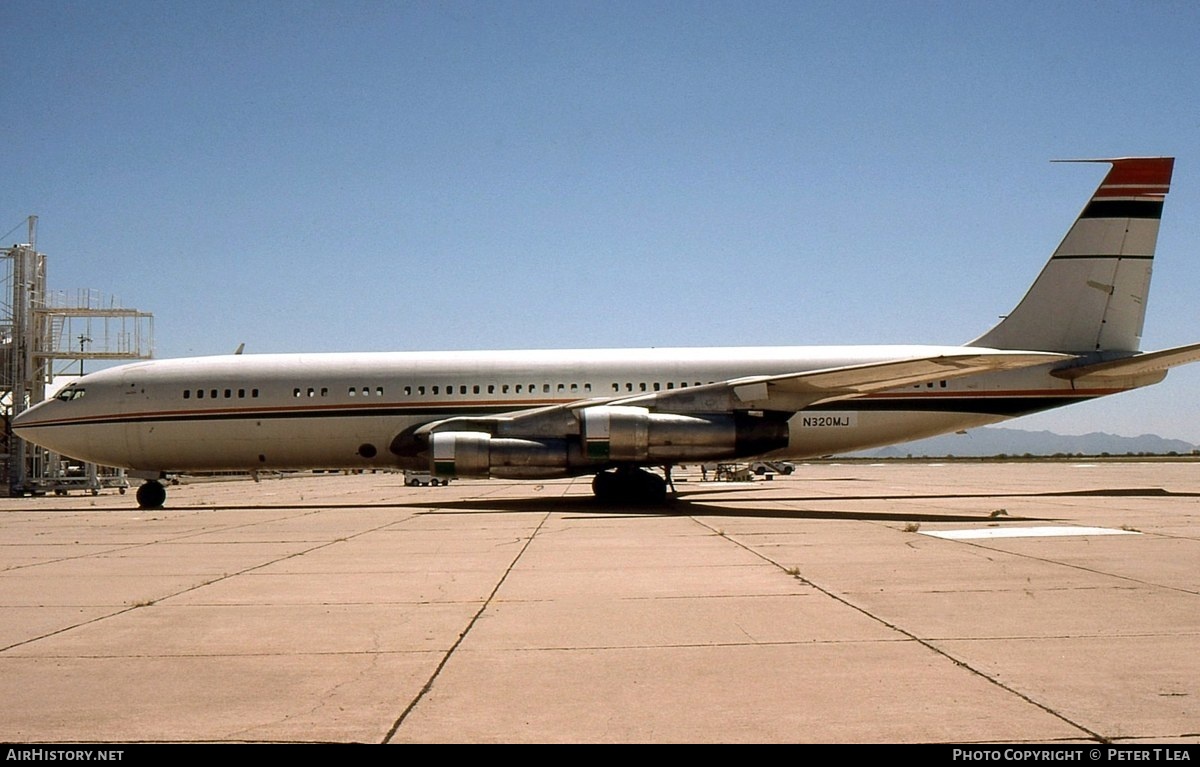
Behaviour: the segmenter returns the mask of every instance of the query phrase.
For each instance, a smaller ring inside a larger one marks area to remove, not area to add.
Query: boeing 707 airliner
[[[965,345],[688,348],[666,349],[235,355],[141,362],[90,373],[15,418],[13,428],[20,437],[58,453],[98,464],[123,468],[148,481],[137,490],[141,507],[161,507],[167,495],[161,479],[186,472],[324,469],[422,469],[441,477],[547,478],[592,475],[595,496],[616,501],[661,500],[667,495],[671,467],[683,463],[756,459],[797,460],[897,443],[983,425],[1157,383],[1171,367],[1200,359],[1200,343],[1144,354],[1139,347],[1162,208],[1172,175],[1173,158],[1101,159],[1112,167],[1021,302],[991,330]]]

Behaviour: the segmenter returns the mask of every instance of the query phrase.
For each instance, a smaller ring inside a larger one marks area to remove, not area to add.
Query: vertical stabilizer
[[[1102,351],[1135,352],[1139,347],[1155,249],[1164,198],[1168,191],[1174,158],[1119,158],[1086,162],[1108,162],[1113,166],[1023,299],[1005,319],[969,345],[992,348],[1079,353]]]

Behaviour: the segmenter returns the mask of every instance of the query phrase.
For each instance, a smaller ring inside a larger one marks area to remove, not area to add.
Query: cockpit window
[[[60,391],[55,398],[61,401],[68,401],[78,399],[84,396],[86,390],[84,388],[68,387]]]

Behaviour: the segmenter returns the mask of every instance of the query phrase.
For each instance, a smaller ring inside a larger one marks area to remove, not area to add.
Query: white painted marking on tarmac
[[[1134,531],[1108,528],[1064,526],[1047,526],[1043,527],[1007,527],[938,531],[918,531],[922,534],[939,538],[956,540],[1002,538],[1033,537],[1092,536],[1101,535],[1136,535],[1141,533]]]

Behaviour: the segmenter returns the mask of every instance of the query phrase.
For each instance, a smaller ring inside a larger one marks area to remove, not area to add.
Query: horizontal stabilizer
[[[1161,372],[1165,371],[1172,367],[1200,360],[1200,344],[1193,344],[1179,347],[1136,355],[1119,359],[1069,367],[1052,371],[1053,376],[1069,380],[1087,379],[1092,380],[1125,378]]]

